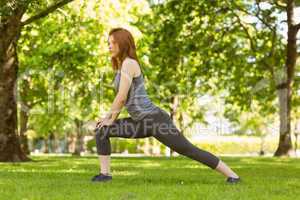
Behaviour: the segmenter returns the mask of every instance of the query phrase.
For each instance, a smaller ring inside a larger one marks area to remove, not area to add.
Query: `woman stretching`
[[[96,128],[96,138],[97,152],[99,156],[100,166],[100,173],[92,178],[92,182],[99,182],[113,180],[110,171],[110,156],[111,152],[110,137],[137,138],[154,137],[162,143],[178,153],[197,161],[225,175],[228,183],[236,183],[240,181],[239,176],[232,171],[227,165],[214,155],[198,148],[189,142],[177,128],[167,112],[152,103],[145,90],[143,75],[136,53],[136,49],[133,37],[128,30],[121,28],[115,28],[110,31],[109,36],[109,50],[111,54],[112,67],[116,72],[114,80],[114,84],[116,95],[109,112],[102,118],[98,122]],[[131,117],[118,119],[117,118],[124,104],[130,116]]]

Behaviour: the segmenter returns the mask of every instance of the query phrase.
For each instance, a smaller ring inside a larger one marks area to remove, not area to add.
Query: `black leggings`
[[[200,162],[204,164],[213,169],[217,167],[219,160],[216,156],[206,151],[200,149],[195,146],[188,141],[181,132],[177,129],[172,120],[167,112],[159,108],[158,108],[156,112],[146,115],[142,120],[136,121],[131,118],[123,118],[115,120],[112,125],[106,125],[101,128],[96,130],[96,139],[97,151],[98,155],[110,155],[111,153],[110,137],[133,138],[142,138],[149,137],[153,136],[162,143],[178,153]]]

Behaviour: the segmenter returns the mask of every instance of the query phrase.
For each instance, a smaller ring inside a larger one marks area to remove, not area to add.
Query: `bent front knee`
[[[102,126],[101,128],[99,128],[95,131],[96,133],[95,138],[96,136],[96,140],[102,140],[107,138],[107,135],[105,130]]]

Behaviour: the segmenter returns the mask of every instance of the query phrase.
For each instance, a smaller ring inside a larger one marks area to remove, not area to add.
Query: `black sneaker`
[[[231,184],[235,184],[241,181],[241,179],[239,178],[228,177],[226,182]]]
[[[108,175],[107,175],[100,173],[100,174],[95,176],[90,180],[93,182],[103,182],[112,180],[112,176]]]

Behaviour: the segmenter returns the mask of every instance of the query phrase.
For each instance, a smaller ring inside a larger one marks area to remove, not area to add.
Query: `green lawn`
[[[300,199],[300,159],[287,159],[239,157],[237,158],[226,157],[222,159],[238,172],[243,179],[241,183],[236,185],[229,185],[225,183],[225,178],[207,167],[185,157],[162,158],[156,157],[144,157],[134,158],[112,157],[112,170],[113,178],[112,182],[106,183],[91,183],[90,178],[98,172],[98,161],[96,157],[47,157],[43,156],[39,157],[33,157],[33,162],[17,164],[0,163],[0,199],[6,200],[17,199],[43,200],[50,199],[58,200],[63,199],[119,199],[123,200],[130,199],[183,199],[187,200],[194,199],[212,199],[210,200],[239,199],[243,200],[252,199],[262,200],[265,199],[275,199],[282,200],[289,199],[293,200]]]

